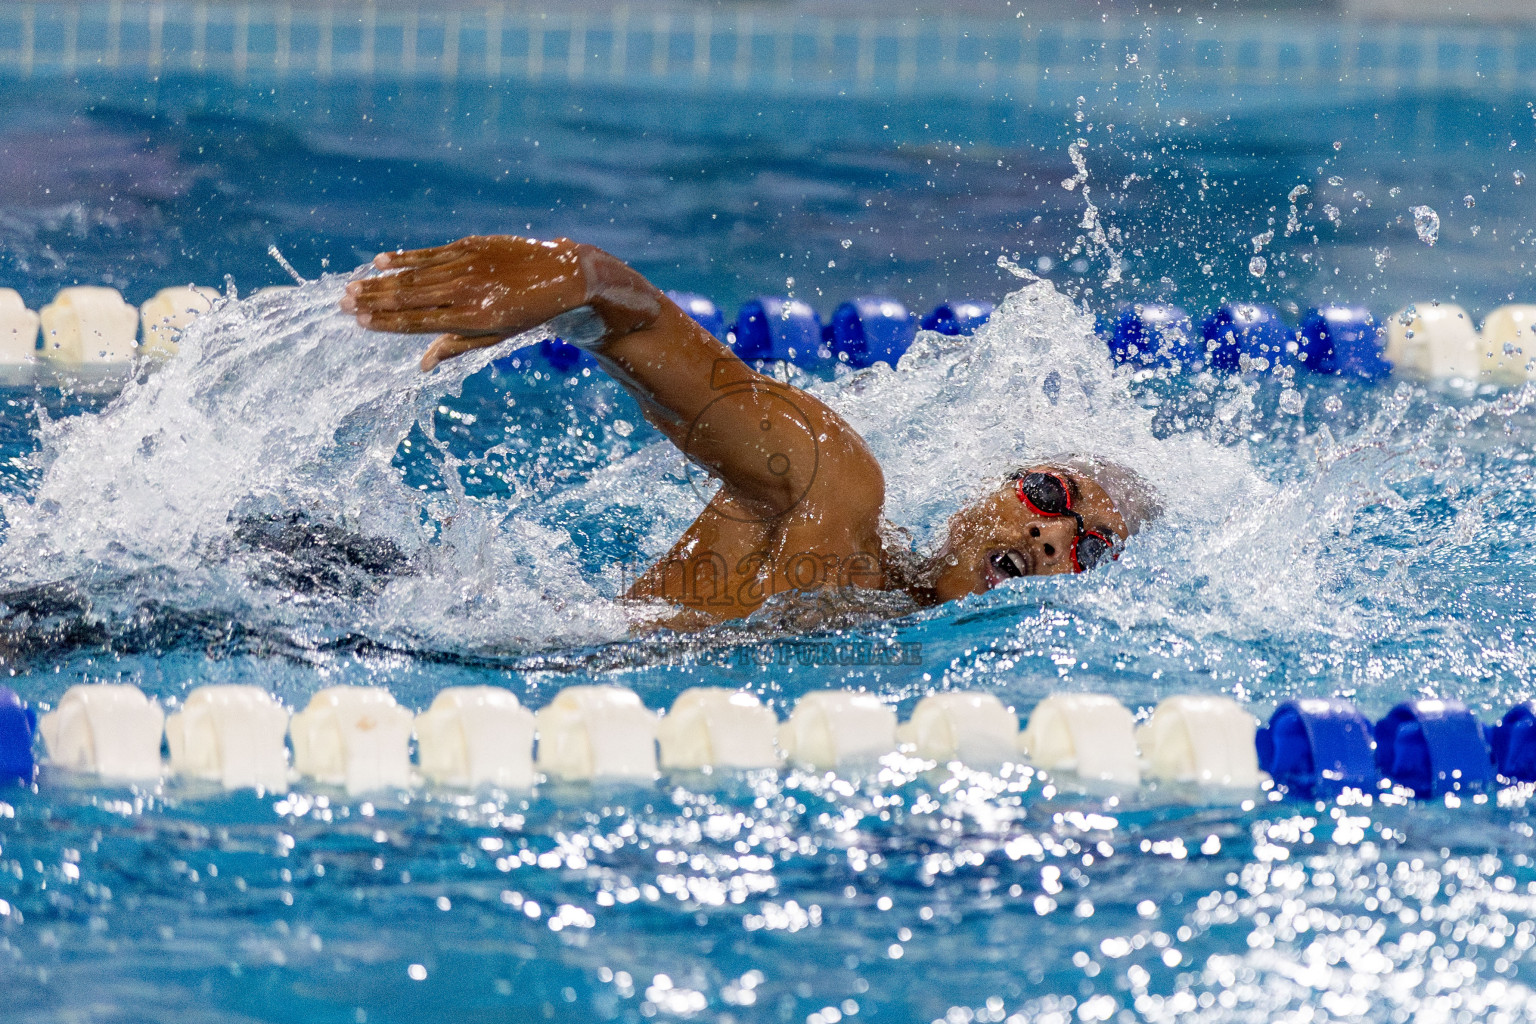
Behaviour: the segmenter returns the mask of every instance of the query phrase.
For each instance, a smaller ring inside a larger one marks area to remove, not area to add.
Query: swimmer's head
[[[1079,572],[1113,558],[1123,543],[1162,511],[1154,490],[1136,472],[1108,460],[1068,456],[1022,467],[950,518],[947,539],[930,566],[933,594],[941,602],[988,590],[1011,577]]]

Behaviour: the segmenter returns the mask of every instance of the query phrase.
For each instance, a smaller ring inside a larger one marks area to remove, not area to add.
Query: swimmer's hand
[[[491,346],[568,313],[573,342],[592,348],[650,325],[661,311],[662,299],[658,291],[630,267],[600,249],[565,239],[543,241],[513,236],[472,236],[441,247],[379,254],[373,262],[379,270],[392,272],[350,283],[340,305],[365,327],[393,333],[439,333],[420,361],[423,372],[470,350]]]

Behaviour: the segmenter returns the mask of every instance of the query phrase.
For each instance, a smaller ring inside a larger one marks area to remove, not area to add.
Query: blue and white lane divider
[[[1427,378],[1490,379],[1511,384],[1536,377],[1536,305],[1508,305],[1492,311],[1479,331],[1467,311],[1453,304],[1431,302],[1411,305],[1381,321],[1361,306],[1329,305],[1307,310],[1297,327],[1289,326],[1275,307],[1259,303],[1226,303],[1203,318],[1197,330],[1187,309],[1172,304],[1152,303],[1121,307],[1111,318],[1099,320],[1099,330],[1117,361],[1143,368],[1175,367],[1195,372],[1270,373],[1279,368],[1376,380],[1392,372]]]
[[[1508,305],[1490,312],[1480,331],[1462,307],[1434,302],[1411,305],[1381,322],[1361,306],[1329,305],[1307,310],[1298,326],[1289,325],[1275,307],[1260,303],[1228,302],[1196,321],[1184,307],[1165,303],[1126,304],[1097,325],[1115,359],[1136,367],[1261,374],[1281,369],[1377,380],[1391,372],[1434,378],[1491,379],[1511,383],[1536,377],[1536,305]],[[882,362],[894,366],[912,343],[919,327],[950,335],[969,335],[986,323],[994,310],[990,303],[971,300],[943,302],[920,318],[889,296],[859,296],[838,305],[826,323],[808,303],[789,296],[761,296],[744,303],[733,322],[709,298],[695,293],[667,292],[685,312],[749,363],[789,362],[808,369],[839,361],[860,369]],[[0,368],[49,368],[74,372],[123,370],[140,357],[168,358],[176,353],[179,333],[218,298],[213,289],[189,286],[165,289],[137,310],[112,287],[67,287],[38,313],[26,308],[18,292],[0,287]],[[495,361],[502,371],[535,365],[569,374],[594,365],[590,355],[559,338],[550,338]]]
[[[132,684],[91,684],[72,687],[53,709],[39,717],[11,690],[0,686],[0,774],[27,782],[36,775],[35,738],[41,736],[48,764],[117,782],[155,782],[169,775],[214,782],[225,788],[282,792],[301,778],[356,794],[418,786],[529,788],[541,778],[654,780],[663,770],[776,769],[788,764],[820,772],[866,768],[893,754],[984,769],[1017,762],[1090,783],[1126,787],[1149,781],[1192,784],[1238,795],[1266,789],[1304,799],[1331,799],[1348,790],[1433,800],[1536,781],[1536,703],[1519,703],[1489,730],[1458,700],[1422,699],[1402,702],[1373,725],[1349,700],[1307,697],[1281,703],[1264,727],[1231,697],[1179,694],[1163,699],[1139,727],[1130,710],[1108,694],[1052,694],[1037,705],[1025,726],[994,694],[978,691],[930,694],[899,724],[893,707],[868,692],[833,690],[804,693],[783,722],[752,693],[718,686],[684,690],[665,714],[649,708],[628,688],[608,685],[568,686],[535,714],[504,689],[482,685],[441,690],[427,710],[414,715],[383,688],[341,686],[320,690],[298,714],[254,686],[214,685],[195,688],[171,715]]]

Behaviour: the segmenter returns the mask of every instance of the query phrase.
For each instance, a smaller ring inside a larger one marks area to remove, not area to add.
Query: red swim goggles
[[[1044,471],[1028,471],[1014,474],[1011,478],[1020,501],[1036,514],[1049,517],[1070,516],[1076,521],[1076,532],[1070,552],[1074,572],[1082,573],[1102,563],[1106,557],[1118,558],[1114,540],[1099,531],[1087,529],[1082,516],[1072,508],[1072,493],[1066,478],[1057,473]]]

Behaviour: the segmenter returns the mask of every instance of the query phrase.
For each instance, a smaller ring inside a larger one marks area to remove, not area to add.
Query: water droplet
[[[1437,241],[1440,227],[1440,219],[1437,212],[1432,208],[1426,205],[1413,206],[1410,211],[1414,217],[1415,229],[1420,240],[1431,247]]]
[[[1342,149],[1343,143],[1342,141],[1334,141],[1332,145],[1335,151],[1339,151]]]
[[[1342,409],[1343,403],[1340,397],[1336,395],[1331,395],[1324,400],[1323,406],[1326,411],[1332,413],[1336,413]]]
[[[1310,193],[1310,188],[1306,185],[1298,185],[1292,189],[1288,195],[1288,199],[1291,203],[1295,203],[1300,197]]]
[[[1305,397],[1295,390],[1288,388],[1281,393],[1279,400],[1279,408],[1288,414],[1299,415],[1303,412],[1305,404]]]
[[[1341,176],[1335,175],[1328,178],[1327,182],[1330,186],[1337,187],[1342,186],[1344,182]]]
[[[1267,260],[1261,255],[1255,255],[1249,262],[1248,268],[1251,275],[1257,277],[1263,277],[1267,269]]]
[[[1513,172],[1514,183],[1518,186],[1523,185],[1526,176],[1523,171],[1517,170]]]
[[[851,248],[853,243],[851,239],[846,238],[841,240],[840,244],[845,250]]]
[[[1385,264],[1392,258],[1390,250],[1387,246],[1380,249],[1373,249],[1373,259],[1378,270],[1383,269]]]
[[[1470,194],[1463,197],[1464,206],[1469,209],[1475,207],[1476,203],[1475,197]]]
[[[1401,193],[1401,187],[1394,187],[1389,190],[1389,196],[1394,198],[1399,196]]]

